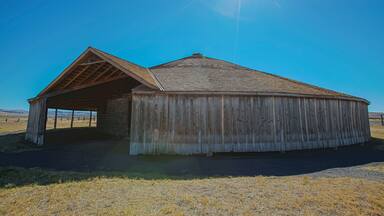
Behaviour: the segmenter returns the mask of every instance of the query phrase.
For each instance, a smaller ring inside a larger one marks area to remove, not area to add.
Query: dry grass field
[[[12,133],[23,132],[26,130],[27,122],[27,116],[11,116],[1,115],[0,113],[0,135],[3,134]]]
[[[10,116],[0,115],[0,135],[4,135],[5,134],[23,132],[26,130],[28,117],[26,116]],[[88,127],[89,125],[89,117],[75,117],[74,120],[73,127]],[[71,119],[69,117],[63,118],[58,117],[57,122],[57,128],[69,128],[70,126]],[[53,117],[49,117],[47,123],[47,129],[53,129],[54,125],[54,119]],[[97,121],[93,120],[91,125],[96,127],[96,122]]]
[[[371,135],[373,138],[384,139],[384,126],[378,126],[374,125],[376,126],[371,126]]]
[[[112,174],[110,172],[98,173],[51,171],[38,168],[28,169],[12,167],[1,167],[0,172],[0,215],[384,215],[384,183],[383,179],[344,177],[329,177],[302,175],[297,176],[275,177],[258,176],[203,178],[197,176],[185,179],[155,175],[142,178],[130,173]],[[384,127],[378,126],[372,126],[372,136],[382,143],[384,139]],[[384,163],[364,166],[360,169],[372,172],[384,173]]]
[[[124,178],[113,178],[99,177],[87,180],[45,185],[31,185],[9,188],[2,188],[0,192],[0,214],[15,215],[382,215],[384,208],[384,186],[383,182],[349,178],[318,178],[302,176],[292,177],[258,177],[217,178],[207,179],[175,180],[148,180]]]

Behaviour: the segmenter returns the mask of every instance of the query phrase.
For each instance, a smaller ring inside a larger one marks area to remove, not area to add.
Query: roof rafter
[[[89,65],[87,65],[79,72],[69,81],[61,88],[65,88],[67,87],[82,74],[91,66]]]
[[[79,64],[82,65],[89,65],[102,63],[107,62],[105,60],[102,60],[98,61],[90,62]]]
[[[117,73],[121,71],[117,69],[117,70],[112,71],[109,75],[105,75],[107,76],[104,78],[106,80],[112,77]]]
[[[114,56],[91,47],[89,47],[71,64],[53,81],[44,89],[37,95],[40,96],[48,93],[58,86],[63,85],[59,83],[65,79],[69,77],[67,76],[74,72],[74,69],[79,66],[91,66],[97,64],[101,65],[96,69],[98,70],[103,67],[106,63],[110,64],[124,73],[124,74],[133,78],[152,89],[159,89],[156,83],[153,79],[151,72],[145,68]],[[81,72],[81,73],[74,76],[69,81],[64,84],[61,89],[65,88],[71,85],[78,78],[82,75],[84,71]],[[79,82],[80,85],[84,84],[92,75],[87,75],[86,78]],[[88,61],[84,58],[88,58],[89,57]]]
[[[97,74],[99,70],[107,64],[105,61],[103,64],[101,64],[95,69],[87,75],[82,80],[81,79],[79,83],[80,85],[84,83],[90,78],[93,77],[91,76]]]
[[[91,82],[95,82],[96,81],[101,77],[107,73],[112,69],[114,68],[111,64],[106,70],[102,71],[95,77],[91,80]],[[114,69],[117,70],[119,69]]]

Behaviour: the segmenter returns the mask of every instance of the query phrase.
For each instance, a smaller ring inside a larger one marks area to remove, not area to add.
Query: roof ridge
[[[347,94],[342,92],[340,92],[325,88],[312,84],[307,83],[288,78],[278,75],[258,70],[243,66],[226,60],[218,59],[206,56],[201,57],[197,58],[193,56],[189,56],[182,58],[178,59],[158,65],[150,67],[150,69],[156,69],[160,70],[164,68],[171,68],[175,65],[175,70],[178,64],[172,64],[176,62],[194,58],[196,61],[206,59],[216,61],[216,64],[211,64],[216,67],[220,67],[220,63],[225,64],[221,66],[225,67],[226,66],[228,70],[234,69],[238,69],[254,73],[259,73],[264,75],[268,77],[273,80],[273,79],[280,80],[279,82],[283,81],[296,85],[300,86],[300,88],[307,88],[308,90],[312,89],[312,91],[316,91],[318,92],[313,94],[321,95],[326,94],[342,97],[355,98],[353,99],[365,100],[365,99]],[[159,76],[161,73],[153,71],[154,76]],[[191,63],[190,67],[194,67],[193,63]],[[209,63],[203,66],[208,67]],[[186,67],[190,65],[188,65],[182,65]],[[158,81],[161,81],[160,77]]]
[[[116,58],[126,62],[133,65],[141,68],[146,69],[146,67],[140,65],[135,63],[119,57],[115,55],[108,53],[99,49],[92,47],[88,47],[91,49],[101,53],[105,55],[108,55]]]
[[[155,69],[163,66],[169,64],[179,61],[192,58],[197,59],[197,58],[202,59],[207,58],[206,56],[198,57],[192,55],[194,54],[187,56],[182,58],[173,60],[160,64],[149,67],[149,69]]]
[[[132,62],[126,60],[116,56],[100,50],[92,47],[90,47],[90,50],[96,52],[96,53],[101,55],[105,58],[106,58],[110,61],[128,71],[131,75],[132,76],[137,76],[136,80],[137,79],[140,79],[145,85],[149,85],[158,89],[161,89],[161,85],[159,86],[160,83],[156,81],[151,71],[147,68]],[[137,74],[137,70],[136,72],[134,72],[128,69],[123,65],[120,64],[122,63],[115,62],[117,61],[111,58],[115,58],[118,60],[128,64],[131,66],[135,67],[138,69],[148,72],[148,73],[153,80],[154,84],[149,82],[146,80],[145,79],[142,74]]]
[[[61,73],[57,76],[42,90],[38,93],[37,97],[42,95],[44,94],[50,89],[61,79],[65,76],[66,76],[69,70],[73,67],[78,64],[78,62],[93,48],[89,46],[88,48],[83,51],[80,55],[67,66],[65,68]]]

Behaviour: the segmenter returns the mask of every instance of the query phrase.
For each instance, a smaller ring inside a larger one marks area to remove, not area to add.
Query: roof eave
[[[47,86],[40,92],[38,94],[35,98],[41,97],[42,96],[48,92],[58,82],[74,67],[80,62],[82,58],[88,54],[90,52],[91,52],[104,60],[115,67],[119,69],[128,75],[137,80],[148,87],[154,89],[162,89],[161,85],[160,85],[157,80],[157,83],[152,72],[146,68],[130,62],[123,60],[131,64],[135,65],[135,67],[139,67],[143,70],[144,70],[148,71],[154,80],[155,85],[146,81],[146,80],[134,73],[121,66],[121,65],[117,63],[107,56],[103,52],[92,47],[89,47],[84,51],[68,66]],[[30,101],[31,99],[27,100]]]
[[[160,86],[157,85],[156,80],[154,77],[153,73],[147,68],[141,66],[124,60],[125,61],[135,66],[135,67],[139,67],[143,70],[144,70],[148,71],[154,80],[155,81],[155,85],[146,81],[146,80],[132,72],[128,70],[124,67],[119,64],[104,54],[104,52],[95,48],[92,48],[91,46],[90,50],[93,53],[104,59],[109,63],[121,70],[128,75],[133,77],[133,78],[137,80],[148,87],[154,89],[161,89]],[[114,56],[117,58],[119,57]],[[112,54],[107,54],[110,55]]]
[[[333,99],[338,100],[336,99],[343,100],[347,100],[363,102],[369,105],[370,103],[369,101],[363,98],[351,96],[343,96],[325,95],[303,94],[292,93],[280,92],[260,92],[254,91],[256,92],[248,91],[177,91],[173,90],[171,91],[167,90],[163,91],[159,91],[148,89],[133,89],[133,93],[142,94],[154,94],[152,93],[161,94],[175,94],[198,95],[243,95],[256,96],[287,97],[293,97],[314,98]]]

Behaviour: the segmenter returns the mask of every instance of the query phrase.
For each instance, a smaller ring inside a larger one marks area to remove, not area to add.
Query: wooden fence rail
[[[384,126],[384,114],[380,114],[379,116],[370,116],[369,118],[369,122],[370,120],[371,125],[380,124],[382,126]]]

